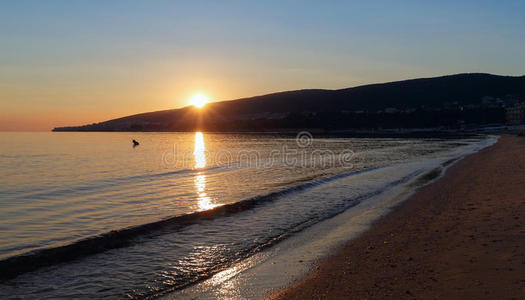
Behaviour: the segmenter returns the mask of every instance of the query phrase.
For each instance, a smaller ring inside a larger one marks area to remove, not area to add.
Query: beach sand
[[[393,212],[376,222],[372,229],[335,250],[330,256],[321,260],[315,270],[302,280],[270,297],[274,299],[462,299],[525,299],[525,137],[504,136],[494,145],[467,157],[448,169],[444,177],[420,190],[413,196],[395,208]]]

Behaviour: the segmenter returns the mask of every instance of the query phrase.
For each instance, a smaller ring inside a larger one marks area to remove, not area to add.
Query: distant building
[[[384,112],[388,114],[396,113],[400,111],[396,108],[390,107],[387,108],[385,108]]]
[[[493,103],[494,99],[493,97],[489,96],[485,96],[483,97],[482,97],[481,101],[483,105],[488,105]]]
[[[525,106],[523,103],[512,107],[506,108],[505,111],[505,116],[506,124],[509,125],[516,125],[523,124],[525,119]]]

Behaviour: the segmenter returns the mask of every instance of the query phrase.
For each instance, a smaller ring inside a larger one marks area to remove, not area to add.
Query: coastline
[[[525,241],[524,229],[525,199],[522,195],[525,171],[525,139],[513,136],[504,136],[496,144],[466,157],[450,167],[444,176],[435,182],[420,189],[408,199],[397,206],[387,215],[376,221],[370,230],[338,247],[319,261],[316,268],[304,278],[288,287],[271,295],[269,299],[315,299],[404,298],[472,298],[525,298],[525,250],[519,246]]]
[[[339,214],[293,234],[279,243],[236,264],[204,281],[183,289],[170,292],[164,295],[162,299],[258,299],[270,296],[304,278],[313,271],[320,259],[327,256],[340,246],[369,230],[375,222],[387,214],[400,203],[405,201],[421,187],[440,179],[448,168],[465,157],[495,143],[499,137],[493,136],[478,142],[457,148],[438,157],[393,165],[368,172],[354,175],[325,186],[320,186],[320,189],[341,190],[345,197],[363,185],[367,186],[364,190],[371,191],[375,189],[370,184],[380,178],[384,179],[393,175],[391,183],[366,196],[366,200]]]

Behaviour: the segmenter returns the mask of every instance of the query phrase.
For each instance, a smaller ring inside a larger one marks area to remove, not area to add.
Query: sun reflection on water
[[[195,168],[197,169],[206,167],[205,147],[204,143],[203,134],[200,132],[196,132],[195,134],[195,138],[194,153],[193,151],[195,162]]]
[[[212,199],[208,196],[207,195],[205,191],[206,187],[206,175],[202,174],[199,174],[195,176],[194,181],[195,186],[198,196],[197,201],[198,199],[198,204],[199,210],[206,210],[211,209],[219,205],[212,203]]]
[[[194,178],[194,183],[195,187],[198,197],[197,196],[199,210],[209,210],[219,205],[213,203],[212,199],[207,195],[206,190],[206,175],[200,171]],[[195,168],[198,169],[202,168],[206,166],[205,147],[203,136],[202,132],[196,132],[195,137],[194,155],[195,163]]]

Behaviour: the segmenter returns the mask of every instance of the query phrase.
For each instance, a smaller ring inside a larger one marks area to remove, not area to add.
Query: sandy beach
[[[272,299],[454,299],[525,299],[525,195],[522,190],[525,183],[525,138],[513,136],[504,136],[494,145],[467,157],[448,169],[446,175],[434,183],[423,188],[388,215],[375,223],[372,229],[335,250],[330,256],[321,260],[315,270],[305,278],[290,287],[272,295]]]

